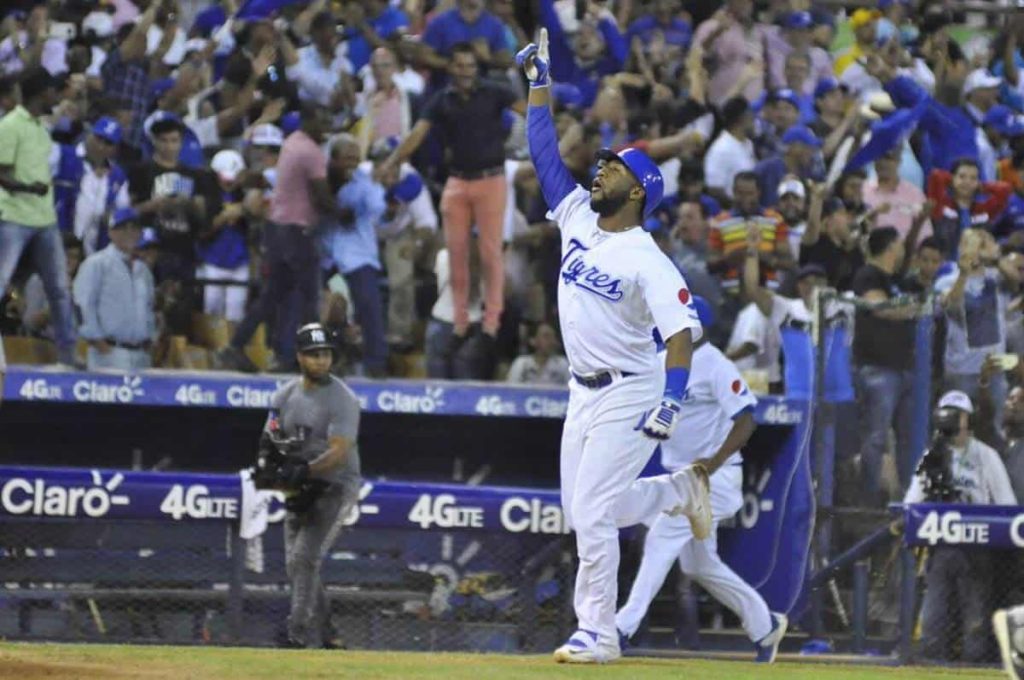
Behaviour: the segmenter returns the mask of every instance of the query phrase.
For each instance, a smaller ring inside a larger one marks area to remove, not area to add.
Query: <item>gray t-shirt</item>
[[[271,401],[272,416],[276,412],[281,429],[286,437],[303,439],[303,444],[297,454],[310,462],[319,456],[328,448],[328,437],[343,436],[353,442],[342,465],[320,478],[333,483],[351,483],[360,479],[361,471],[357,442],[360,413],[359,401],[350,388],[337,378],[331,376],[328,383],[308,389],[304,388],[302,377],[292,379],[276,392]]]

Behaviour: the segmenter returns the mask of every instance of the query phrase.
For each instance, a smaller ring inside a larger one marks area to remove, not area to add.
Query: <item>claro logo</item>
[[[7,514],[61,517],[83,516],[97,518],[105,516],[112,506],[129,505],[129,496],[114,493],[124,480],[122,473],[115,473],[104,483],[100,472],[94,469],[91,473],[93,486],[65,485],[50,483],[43,479],[15,477],[7,480],[0,489],[0,506]]]

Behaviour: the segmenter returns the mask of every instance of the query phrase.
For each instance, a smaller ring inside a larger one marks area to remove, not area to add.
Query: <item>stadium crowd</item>
[[[1008,13],[974,29],[936,3],[881,0],[877,9],[835,10],[798,0],[704,2],[561,0],[336,1],[14,0],[4,5],[0,44],[0,333],[50,341],[60,364],[129,370],[150,366],[285,371],[294,369],[294,328],[320,319],[336,334],[339,373],[565,384],[569,370],[557,344],[556,296],[561,249],[528,159],[524,136],[525,86],[512,57],[541,26],[549,30],[560,152],[578,182],[589,186],[598,149],[640,147],[661,165],[666,199],[644,226],[718,313],[711,336],[763,391],[785,393],[786,331],[808,328],[816,289],[827,286],[885,306],[877,310],[832,305],[825,316],[851,331],[850,371],[860,408],[866,498],[875,497],[891,425],[903,451],[913,378],[916,318],[935,314],[935,385],[987,398],[997,427],[1016,371],[983,371],[989,358],[1024,352],[1020,290],[1024,219],[1024,17]]]

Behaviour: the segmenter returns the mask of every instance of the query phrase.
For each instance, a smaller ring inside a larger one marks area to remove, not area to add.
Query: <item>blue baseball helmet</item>
[[[713,308],[707,300],[701,296],[693,294],[692,298],[693,304],[697,312],[701,325],[706,329],[712,327],[715,321],[715,313]]]
[[[628,148],[617,154],[609,149],[602,149],[597,155],[598,160],[618,160],[626,166],[637,180],[645,192],[643,218],[648,217],[662,201],[664,189],[664,181],[661,173],[656,163],[644,152],[635,148]]]

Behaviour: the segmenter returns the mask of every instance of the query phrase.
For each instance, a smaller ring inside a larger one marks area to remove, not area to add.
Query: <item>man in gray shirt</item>
[[[131,371],[148,368],[151,364],[150,347],[157,334],[154,307],[155,291],[153,277],[147,266],[133,254],[142,234],[138,215],[133,208],[122,208],[115,211],[109,226],[110,245],[86,258],[81,266],[73,285],[74,300],[83,317],[79,335],[88,341],[87,365],[89,369],[112,369]]]
[[[291,602],[287,646],[317,648],[330,639],[329,609],[320,575],[323,560],[341,530],[344,519],[358,499],[361,477],[357,444],[360,409],[357,397],[343,382],[329,373],[335,349],[327,330],[317,322],[298,329],[296,344],[301,376],[289,381],[275,393],[265,428],[266,433],[298,441],[292,452],[300,460],[289,473],[292,488],[306,490],[290,497],[285,522],[286,565],[291,587]]]

